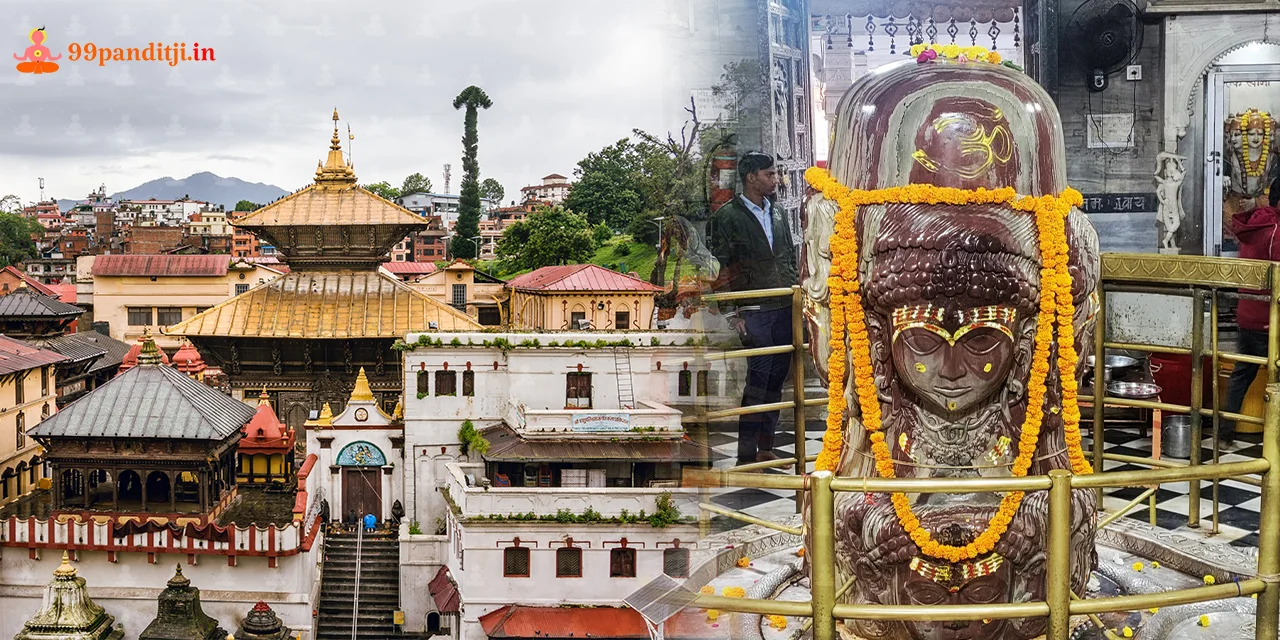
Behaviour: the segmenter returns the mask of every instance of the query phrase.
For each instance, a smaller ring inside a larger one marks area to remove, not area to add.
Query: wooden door
[[[343,501],[344,521],[350,519],[350,515],[353,509],[358,520],[371,512],[381,522],[383,517],[382,510],[380,469],[345,468],[343,474]]]

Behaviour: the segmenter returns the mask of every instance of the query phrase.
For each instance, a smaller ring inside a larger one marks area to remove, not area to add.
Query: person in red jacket
[[[1276,207],[1280,199],[1280,177],[1270,185],[1269,206],[1235,214],[1231,220],[1232,230],[1239,242],[1239,258],[1280,261],[1280,240],[1277,236],[1277,230],[1280,225],[1280,210]],[[1243,354],[1264,357],[1268,356],[1269,301],[1249,300],[1241,298],[1238,303],[1237,312],[1238,330],[1237,351]],[[1228,383],[1226,411],[1238,413],[1259,369],[1258,364],[1236,362]],[[1219,436],[1223,449],[1235,449],[1235,421],[1223,420]],[[1267,291],[1241,290],[1242,293],[1267,295]]]

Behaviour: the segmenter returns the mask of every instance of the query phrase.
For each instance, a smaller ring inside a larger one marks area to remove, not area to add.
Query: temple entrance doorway
[[[353,468],[349,467],[343,469],[343,502],[348,520],[363,518],[367,514],[372,514],[382,521],[381,473],[380,469]]]

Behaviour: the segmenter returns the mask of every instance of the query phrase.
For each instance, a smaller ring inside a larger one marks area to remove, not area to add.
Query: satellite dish
[[[1141,13],[1135,4],[1129,0],[1087,0],[1073,14],[1066,33],[1072,57],[1088,77],[1088,86],[1091,91],[1098,92],[1105,90],[1109,84],[1109,76],[1123,69],[1135,59],[1142,45],[1144,28]]]

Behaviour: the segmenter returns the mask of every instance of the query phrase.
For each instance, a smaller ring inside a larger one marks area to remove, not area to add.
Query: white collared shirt
[[[774,242],[772,223],[772,208],[771,201],[767,198],[764,199],[764,207],[762,208],[756,205],[744,195],[740,195],[740,198],[745,207],[750,211],[761,225],[768,241],[771,250]]]

